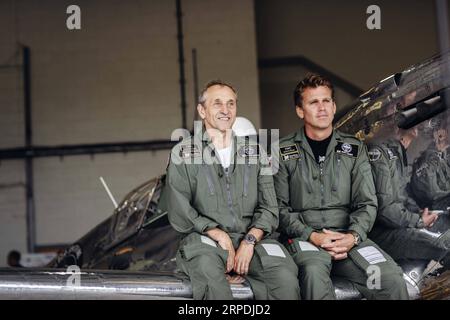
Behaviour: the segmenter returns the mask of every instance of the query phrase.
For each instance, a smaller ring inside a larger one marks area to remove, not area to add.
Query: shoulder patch
[[[349,156],[356,158],[358,156],[359,146],[355,144],[352,144],[344,142],[338,142],[335,148],[335,152],[339,154],[341,154]]]
[[[280,154],[283,161],[293,160],[296,159],[300,158],[300,152],[298,147],[297,144],[293,144],[282,147],[280,147]]]
[[[381,157],[382,153],[381,152],[378,148],[374,147],[376,148],[371,148],[368,152],[369,157],[369,161],[372,162],[378,161]]]
[[[259,154],[259,145],[243,145],[245,146],[241,146],[238,151],[238,155],[245,158],[246,157],[257,157]]]
[[[181,158],[185,158],[184,159],[192,157],[197,157],[201,155],[200,152],[200,151],[197,145],[181,145],[180,148],[179,154]]]
[[[427,168],[428,170],[429,166],[427,163],[422,164],[418,169],[417,169],[415,173],[417,177],[419,177],[423,175]]]
[[[394,160],[398,159],[398,158],[390,148],[388,148],[386,149],[389,157],[389,160]]]

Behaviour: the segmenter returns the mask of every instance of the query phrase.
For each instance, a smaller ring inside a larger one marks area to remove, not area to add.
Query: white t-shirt
[[[224,168],[228,168],[230,166],[231,162],[231,158],[233,146],[231,143],[230,146],[226,148],[220,149],[216,149],[219,159],[221,163]]]

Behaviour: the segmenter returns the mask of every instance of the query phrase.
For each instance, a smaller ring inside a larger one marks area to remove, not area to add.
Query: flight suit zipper
[[[209,169],[208,165],[205,164],[205,162],[202,166],[203,169],[205,173],[209,190],[211,196],[215,194],[214,186],[211,175]]]
[[[305,182],[308,193],[311,194],[312,192],[312,188],[309,180],[307,176],[306,175],[305,171],[303,168],[302,162],[302,158],[300,157],[297,161],[303,181]],[[305,166],[306,164],[306,159],[304,159],[305,161]]]
[[[249,168],[250,164],[248,163],[247,162],[244,166],[244,181],[243,194],[245,198],[248,194],[248,190],[249,176],[250,171]]]
[[[325,206],[324,191],[323,171],[324,162],[323,160],[319,165],[320,171],[320,185],[321,201],[321,205],[322,207]]]
[[[231,190],[231,185],[229,172],[228,168],[224,168],[225,174],[226,187],[227,195],[227,201],[228,205],[232,218],[232,228],[234,232],[236,225],[236,215],[233,208],[233,204]]]
[[[321,202],[321,209],[322,221],[325,225],[326,223],[326,219],[324,215],[323,207],[325,206],[325,202],[324,193],[325,193],[324,186],[324,176],[323,172],[324,162],[326,161],[323,161],[319,163],[320,174],[319,177],[320,184]]]

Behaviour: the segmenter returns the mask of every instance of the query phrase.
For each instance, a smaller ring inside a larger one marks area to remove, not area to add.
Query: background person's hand
[[[434,211],[429,211],[428,208],[426,208],[422,211],[422,215],[421,216],[425,227],[429,227],[433,226],[433,225],[438,218],[438,214],[434,213],[432,212]]]

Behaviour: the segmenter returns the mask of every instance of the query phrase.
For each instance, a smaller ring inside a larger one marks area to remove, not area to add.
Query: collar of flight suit
[[[202,131],[195,136],[194,135],[194,139],[202,143],[202,149],[207,148],[214,152],[214,157],[217,159],[213,165],[214,169],[219,176],[224,176],[224,169],[220,162],[220,160],[216,151],[216,147],[213,143],[211,138],[207,131],[204,125],[202,127]],[[236,167],[235,162],[236,164],[235,158],[236,160],[238,148],[237,143],[237,137],[233,130],[231,139],[232,143],[232,150],[230,168],[230,173],[234,172]]]
[[[386,144],[393,154],[395,156],[402,162],[405,167],[409,166],[408,165],[407,151],[405,147],[403,145],[400,140],[396,139],[389,139]],[[397,160],[390,155],[389,154],[390,160]]]
[[[294,138],[294,141],[298,143],[300,147],[301,148],[314,159],[314,163],[316,162],[314,154],[307,140],[305,129],[303,126],[296,134]],[[328,146],[327,149],[325,157],[327,159],[331,153],[332,152],[333,152],[338,142],[342,142],[343,140],[340,135],[339,132],[334,129],[333,129],[331,138]]]
[[[450,152],[450,146],[448,147],[443,151],[439,151],[436,146],[435,142],[434,141],[429,144],[428,148],[423,151],[423,153],[426,157],[427,158],[437,157],[440,160],[445,160],[446,157],[447,159]]]

